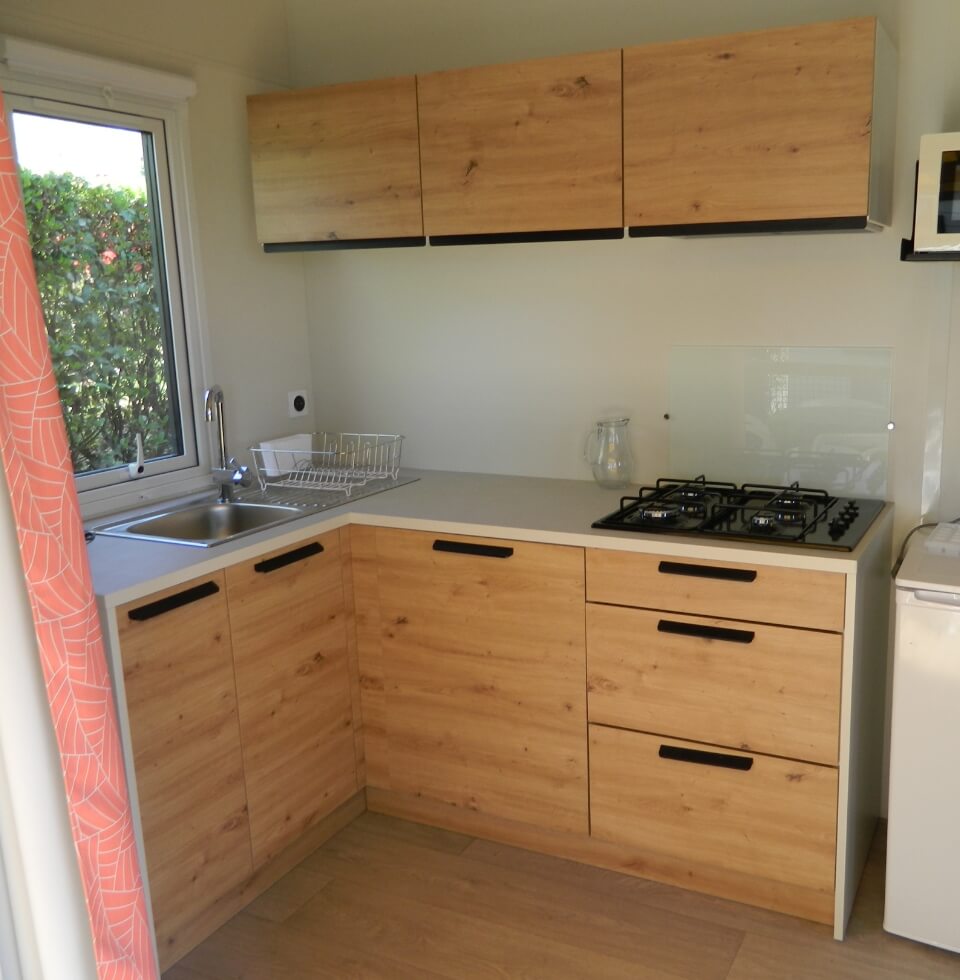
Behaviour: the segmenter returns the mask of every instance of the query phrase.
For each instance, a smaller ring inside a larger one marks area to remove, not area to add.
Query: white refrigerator
[[[896,617],[892,706],[886,883],[884,927],[887,931],[953,951],[960,951],[960,541],[952,546],[950,539],[959,528],[942,528],[946,535],[935,533],[933,542],[919,541],[911,547],[896,578]],[[945,538],[940,547],[946,554],[929,550],[938,538]]]

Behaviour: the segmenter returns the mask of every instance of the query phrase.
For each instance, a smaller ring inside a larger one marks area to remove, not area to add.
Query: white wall
[[[509,245],[317,254],[307,258],[310,334],[318,424],[402,431],[406,463],[428,467],[589,478],[580,456],[584,433],[592,420],[613,409],[631,415],[639,479],[668,471],[666,357],[671,344],[887,346],[895,352],[889,495],[898,502],[901,528],[937,506],[942,432],[948,408],[960,430],[960,405],[946,399],[960,377],[960,364],[953,366],[948,385],[949,340],[957,318],[951,299],[952,266],[898,262],[900,238],[911,233],[914,168],[920,133],[959,125],[954,42],[960,34],[960,5],[953,0],[870,0],[690,2],[600,0],[587,6],[567,0],[459,5],[438,0],[409,5],[363,0],[344,6],[287,0],[295,81],[299,85],[403,73],[658,40],[876,13],[901,52],[894,228],[875,234]],[[943,450],[960,464],[960,431]],[[924,466],[936,470],[923,491]]]
[[[200,268],[202,312],[209,335],[209,377],[194,377],[195,389],[216,381],[224,387],[227,403],[228,435],[231,450],[238,451],[265,437],[293,431],[287,415],[286,391],[311,386],[302,263],[296,256],[277,263],[256,244],[246,130],[245,95],[284,87],[290,82],[283,0],[183,0],[75,3],[70,0],[0,0],[0,32],[194,77],[198,92],[189,105],[191,154]]]

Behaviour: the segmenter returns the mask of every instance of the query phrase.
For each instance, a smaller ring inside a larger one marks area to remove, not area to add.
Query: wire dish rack
[[[262,491],[270,487],[320,491],[337,490],[349,496],[352,490],[373,480],[398,478],[403,435],[388,434],[317,432],[309,435],[298,435],[267,441],[251,448],[256,476]]]

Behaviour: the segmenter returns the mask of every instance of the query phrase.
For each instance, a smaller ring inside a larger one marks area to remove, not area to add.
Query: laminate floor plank
[[[475,839],[463,852],[463,858],[507,869],[524,871],[539,878],[545,883],[563,883],[571,887],[607,896],[616,895],[626,902],[638,900],[639,893],[658,888],[658,882],[583,863],[488,840]]]
[[[199,972],[185,965],[182,960],[164,972],[162,980],[216,980],[218,979],[208,974]]]
[[[661,883],[550,856],[495,842],[477,839],[465,851],[463,857],[506,869],[523,868],[541,879],[544,887],[550,887],[558,876],[593,894],[605,896],[616,895],[636,906],[641,906],[728,928],[788,939],[799,936],[833,942],[832,927],[807,921],[781,913],[759,908]]]
[[[433,850],[454,854],[460,854],[477,839],[449,830],[392,818],[372,811],[366,811],[350,825]]]
[[[766,936],[748,934],[729,973],[728,980],[811,980],[816,977],[832,980],[946,980],[960,976],[960,965],[946,961],[933,962],[925,956],[915,954],[890,958],[878,945],[865,949],[858,949],[834,942],[833,946],[776,940]]]
[[[450,975],[395,960],[380,948],[374,936],[361,937],[353,931],[340,936],[338,929],[321,924],[313,931],[291,931],[285,924],[275,923],[241,912],[180,961],[206,980],[319,980],[451,980]],[[169,970],[162,979],[169,980]]]
[[[300,866],[292,870],[254,900],[245,910],[249,914],[278,923],[284,922],[297,911],[323,887],[330,882],[329,878]]]
[[[868,860],[846,940],[837,944],[828,927],[666,885],[367,812],[318,849],[269,891],[164,974],[163,980],[367,980],[459,980],[519,978],[619,980],[960,980],[960,956],[887,934],[882,930],[884,849],[881,833]]]
[[[573,980],[595,980],[600,977],[612,980],[670,980],[669,975],[644,969],[642,964],[606,953],[599,943],[591,950],[532,934],[522,923],[510,925],[489,921],[477,915],[441,907],[440,902],[428,906],[384,882],[384,876],[373,876],[361,881],[337,878],[282,927],[289,934],[299,931],[315,936],[335,935],[361,945],[368,944],[410,967],[431,970],[459,980],[501,980],[505,977],[544,980],[567,976]]]
[[[394,895],[398,903],[411,900],[442,910],[449,910],[494,926],[523,929],[527,936],[572,947],[584,954],[595,949],[632,963],[633,976],[681,980],[724,980],[742,940],[744,932],[654,909],[638,909],[624,895],[589,892],[560,880],[546,881],[519,868],[501,868],[425,850],[381,834],[358,821],[306,860],[310,867],[337,881],[349,879],[360,885],[376,882],[379,890]],[[674,943],[662,943],[665,932],[673,936]],[[638,962],[638,949],[644,953]]]

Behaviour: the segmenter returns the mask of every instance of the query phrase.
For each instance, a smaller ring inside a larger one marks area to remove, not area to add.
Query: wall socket
[[[297,418],[308,414],[308,396],[306,390],[295,390],[288,392],[288,414],[290,418]]]

